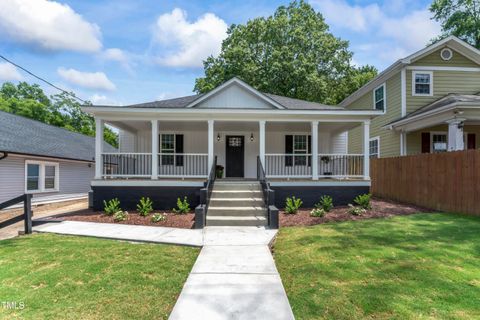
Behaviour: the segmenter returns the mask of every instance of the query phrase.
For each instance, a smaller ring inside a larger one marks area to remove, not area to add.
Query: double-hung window
[[[442,152],[446,152],[447,150],[447,133],[432,133],[431,136],[431,152],[436,153]]]
[[[380,154],[379,153],[380,145],[380,141],[379,137],[375,137],[375,138],[370,139],[369,144],[369,152],[370,158],[378,158]]]
[[[375,89],[374,92],[374,106],[376,110],[380,110],[385,111],[386,104],[385,93],[385,84],[382,84],[382,85]]]
[[[295,155],[294,159],[294,164],[297,165],[306,165],[307,163],[307,157],[305,156],[299,156],[297,155],[307,154],[308,150],[308,148],[307,135],[294,135],[293,138],[293,154]]]
[[[433,96],[433,73],[430,71],[412,71],[412,96]]]
[[[161,140],[160,151],[162,155],[161,158],[161,165],[174,165],[174,161],[175,145],[175,135],[173,134],[161,134]],[[173,155],[167,155],[171,153]]]
[[[25,189],[27,193],[46,192],[53,192],[59,190],[59,164],[50,162],[35,161],[27,160],[25,164]]]

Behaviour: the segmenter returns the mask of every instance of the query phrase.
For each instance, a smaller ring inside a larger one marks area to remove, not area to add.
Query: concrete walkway
[[[268,245],[273,241],[277,231],[265,229],[264,227],[208,227],[202,230],[197,230],[84,222],[64,221],[59,223],[50,223],[34,227],[34,231],[86,236],[133,241],[177,244],[203,247],[186,282],[170,316],[170,320],[221,319],[286,319],[295,319]]]

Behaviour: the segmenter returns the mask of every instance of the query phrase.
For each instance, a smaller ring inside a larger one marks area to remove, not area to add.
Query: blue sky
[[[206,1],[86,0],[53,1],[45,0],[1,0],[0,5],[0,53],[10,59],[65,89],[74,91],[79,97],[101,104],[130,104],[192,94],[195,78],[203,74],[202,60],[210,54],[217,54],[228,25],[243,23],[252,18],[271,15],[279,5],[287,5],[288,1],[245,0],[239,1],[227,1],[213,0]],[[430,1],[398,0],[379,1],[329,0],[311,0],[312,7],[323,14],[333,33],[337,36],[350,41],[350,48],[354,53],[353,63],[358,65],[371,64],[382,70],[397,59],[422,48],[429,40],[440,32],[438,24],[432,20],[428,8]],[[32,82],[38,82],[21,71],[0,61],[0,82],[22,80]],[[57,92],[41,84],[48,94]]]

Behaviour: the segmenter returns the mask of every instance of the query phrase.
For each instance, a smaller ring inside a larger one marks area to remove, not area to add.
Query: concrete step
[[[267,218],[262,216],[255,216],[251,217],[251,216],[246,217],[228,216],[208,216],[207,214],[206,223],[207,226],[266,226],[268,223]]]
[[[256,216],[266,216],[267,212],[266,208],[262,206],[232,207],[229,206],[225,207],[215,207],[209,206],[208,209],[207,216],[233,216],[237,217]]]
[[[262,186],[258,183],[221,183],[215,182],[213,188],[213,190],[224,190],[231,191],[235,190],[242,191],[260,191]]]
[[[212,191],[211,198],[231,198],[229,199],[236,198],[262,198],[264,193],[260,190],[251,191],[249,190],[217,190],[213,189]]]
[[[241,197],[235,198],[236,197],[231,198],[223,197],[216,198],[212,197],[209,202],[209,206],[218,207],[227,207],[232,206],[236,207],[241,206],[250,206],[248,207],[257,206],[264,206],[264,201],[263,197],[245,197],[239,198]]]

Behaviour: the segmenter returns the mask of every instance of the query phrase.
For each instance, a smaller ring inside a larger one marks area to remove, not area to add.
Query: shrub
[[[332,197],[327,195],[323,195],[320,199],[319,203],[318,203],[314,206],[317,208],[322,208],[325,212],[329,212],[334,206]]]
[[[289,214],[296,214],[298,210],[301,206],[303,203],[303,202],[300,198],[298,199],[297,200],[295,196],[290,197],[292,198],[288,197],[286,199],[285,208],[285,212]]]
[[[113,214],[114,221],[117,222],[123,221],[127,220],[128,216],[128,212],[126,211],[119,210]]]
[[[173,212],[179,214],[185,214],[191,211],[186,195],[183,201],[179,198],[177,198],[177,208],[173,208]]]
[[[137,205],[137,208],[141,216],[146,216],[151,212],[153,211],[153,203],[149,197],[142,197]]]
[[[349,213],[353,215],[358,216],[365,214],[363,213],[366,213],[366,209],[360,206],[354,206],[351,204],[349,204],[348,214]]]
[[[370,200],[371,198],[371,194],[361,194],[363,195],[358,195],[354,200],[355,203],[361,207],[366,210],[370,210],[371,208]]]
[[[165,221],[166,219],[166,214],[165,214],[156,213],[152,215],[151,220],[154,223],[156,223],[161,221]]]
[[[312,209],[310,213],[311,216],[314,217],[323,217],[326,213],[326,211],[322,208],[317,207],[313,209]]]
[[[109,216],[114,215],[116,212],[121,211],[120,205],[120,201],[116,198],[112,199],[107,202],[105,200],[103,201],[104,205],[104,213]]]

